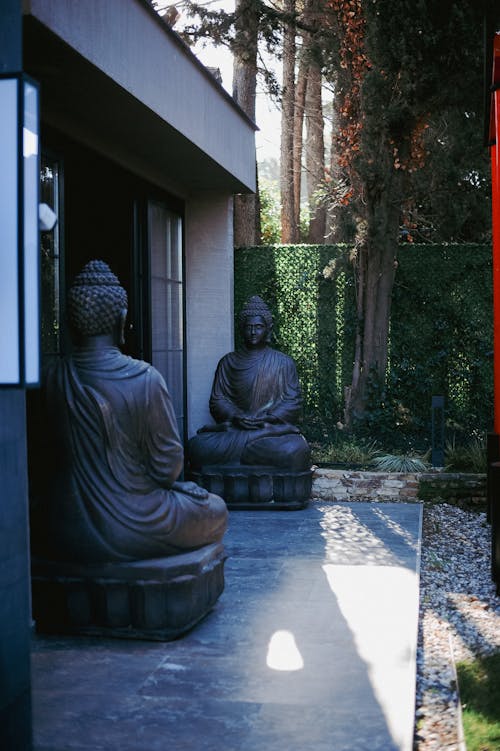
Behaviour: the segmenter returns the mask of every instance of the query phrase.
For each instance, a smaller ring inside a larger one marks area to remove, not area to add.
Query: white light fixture
[[[37,83],[23,74],[0,75],[0,319],[0,386],[14,386],[27,387],[40,385],[40,264],[39,241],[39,176],[40,172],[39,123],[39,88]]]

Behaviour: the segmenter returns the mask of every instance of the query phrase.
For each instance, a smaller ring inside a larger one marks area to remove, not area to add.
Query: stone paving
[[[226,587],[214,610],[187,635],[171,643],[34,636],[32,670],[34,721],[34,751],[325,751],[411,751],[415,705],[415,663],[418,611],[418,581],[422,511],[420,503],[318,503],[300,511],[232,511],[226,540]]]

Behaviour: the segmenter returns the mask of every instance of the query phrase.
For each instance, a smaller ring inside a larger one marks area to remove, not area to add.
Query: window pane
[[[180,217],[172,217],[170,224],[170,242],[169,240],[171,264],[170,268],[170,279],[178,281],[182,281],[182,245],[181,222]]]
[[[168,347],[174,349],[183,349],[183,318],[182,295],[182,287],[180,283],[168,282],[168,289],[169,313],[169,334]]]
[[[182,242],[182,225],[180,217],[161,204],[151,202],[149,206],[149,238],[151,273],[152,358],[152,364],[161,372],[165,379],[172,398],[180,432],[183,437],[184,415],[184,391],[183,352],[184,343],[183,326]]]
[[[162,205],[154,203],[150,203],[149,210],[149,234],[150,246],[151,272],[153,277],[165,278],[167,274],[167,266],[168,260],[166,250],[167,218],[165,215],[165,210]]]
[[[168,340],[169,336],[167,308],[168,302],[165,292],[166,283],[164,279],[159,279],[153,277],[151,281],[152,328],[152,346],[153,352],[157,350],[165,351],[168,346]]]

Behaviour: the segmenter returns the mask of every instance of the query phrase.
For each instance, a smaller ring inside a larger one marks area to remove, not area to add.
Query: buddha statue
[[[173,556],[221,541],[227,526],[227,509],[222,499],[193,483],[178,480],[183,468],[183,453],[170,396],[163,377],[152,365],[125,355],[121,351],[127,307],[127,294],[107,265],[101,261],[90,261],[75,279],[68,296],[68,316],[76,340],[72,355],[56,363],[46,375],[44,393],[48,418],[46,425],[48,462],[43,500],[34,529],[36,554],[45,558],[84,563],[135,561]]]
[[[272,315],[266,303],[258,296],[252,296],[244,306],[238,319],[243,338],[243,348],[227,354],[219,361],[214,377],[209,404],[214,423],[202,427],[190,441],[188,449],[190,465],[195,475],[207,465],[267,466],[290,472],[299,472],[310,469],[310,447],[296,424],[300,416],[302,404],[301,390],[295,364],[291,357],[274,349],[270,345],[273,322]]]

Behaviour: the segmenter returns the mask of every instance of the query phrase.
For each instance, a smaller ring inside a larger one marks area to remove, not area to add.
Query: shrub
[[[465,444],[457,444],[454,437],[445,445],[445,462],[447,470],[464,471],[474,473],[485,473],[487,470],[487,458],[486,441],[484,437],[475,437]]]
[[[369,466],[376,453],[378,447],[375,441],[368,442],[351,437],[338,439],[337,442],[324,445],[318,443],[312,444],[313,460],[315,463],[328,464],[340,464]]]

